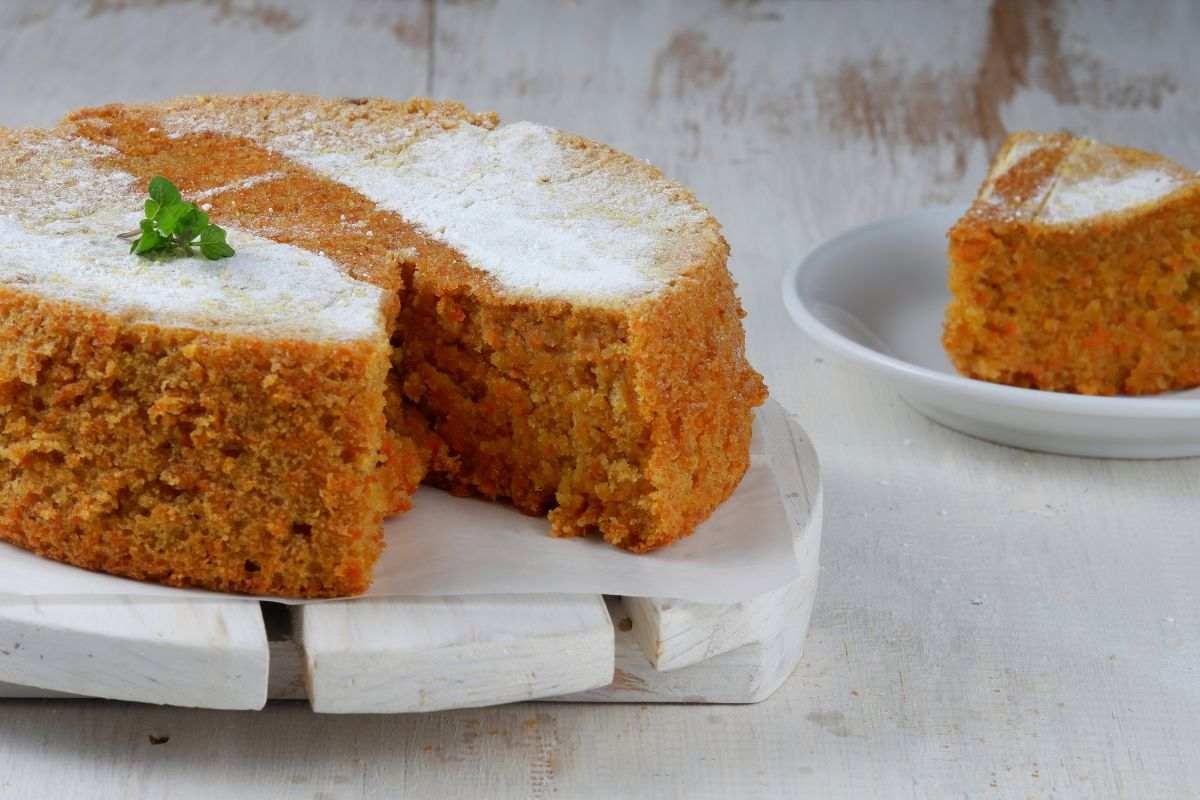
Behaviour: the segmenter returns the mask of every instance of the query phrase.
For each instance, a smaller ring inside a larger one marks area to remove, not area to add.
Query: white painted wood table
[[[1159,151],[1200,167],[1200,12],[1189,2],[1075,4],[998,2],[909,4],[496,2],[143,2],[139,0],[39,3],[0,5],[0,123],[45,124],[75,105],[191,92],[278,88],[353,95],[430,93],[577,130],[647,158],[692,187],[724,223],[746,307],[750,354],[779,400],[811,434],[822,460],[826,510],[820,589],[801,667],[768,702],[751,706],[543,703],[410,715],[315,715],[302,703],[274,703],[263,712],[194,711],[95,701],[0,700],[0,797],[391,797],[395,796],[610,797],[1191,797],[1200,790],[1200,462],[1090,462],[1011,450],[955,435],[916,416],[889,391],[815,351],[792,330],[778,297],[782,271],[823,239],[859,221],[928,204],[967,201],[984,171],[988,153],[1010,129],[1062,127]],[[255,670],[261,642],[234,620],[237,656],[211,670]],[[171,621],[147,618],[144,633]]]

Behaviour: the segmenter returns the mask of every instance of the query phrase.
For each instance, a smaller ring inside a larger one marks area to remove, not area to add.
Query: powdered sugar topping
[[[232,183],[207,189],[193,194],[188,199],[194,202],[208,199],[224,192],[245,190],[259,184],[283,178],[285,173],[279,172],[269,172],[257,175]]]
[[[1034,135],[1026,135],[1014,141],[1001,158],[994,163],[989,174],[989,179],[993,181],[998,179],[1030,155],[1046,147],[1045,137]]]
[[[705,215],[692,204],[671,201],[662,185],[646,184],[570,157],[554,130],[525,122],[489,130],[466,124],[421,139],[397,152],[356,150],[325,154],[298,149],[285,153],[314,170],[341,181],[461,252],[472,264],[490,273],[504,288],[540,295],[565,296],[631,296],[660,289],[670,277],[663,263],[664,240],[689,225],[702,222]]]
[[[681,240],[708,221],[708,213],[672,183],[629,168],[629,163],[604,151],[582,155],[554,129],[522,122],[493,129],[464,123],[444,128],[434,125],[374,125],[352,130],[317,120],[279,119],[269,128],[189,111],[166,119],[167,131],[177,134],[206,129],[248,135],[274,150],[328,178],[343,183],[463,254],[472,265],[489,273],[503,289],[531,295],[576,298],[625,298],[651,293],[665,286],[679,270]]]
[[[1127,209],[1151,202],[1172,192],[1184,185],[1183,181],[1162,171],[1151,169],[1137,169],[1110,175],[1098,175],[1075,181],[1061,180],[1056,184],[1040,215],[1041,221],[1051,224],[1076,222],[1103,214]]]
[[[140,322],[169,326],[246,332],[269,337],[353,340],[380,336],[384,328],[381,310],[382,290],[347,276],[326,257],[227,227],[236,256],[212,262],[199,257],[153,260],[128,254],[128,245],[115,234],[137,228],[142,194],[131,175],[95,167],[96,146],[73,140],[49,139],[24,145],[30,154],[0,180],[0,282],[48,298],[81,303]]]

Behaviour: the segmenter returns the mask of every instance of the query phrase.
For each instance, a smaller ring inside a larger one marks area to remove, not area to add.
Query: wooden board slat
[[[269,662],[267,641],[258,603],[246,601],[162,601],[127,598],[97,598],[86,600],[7,598],[0,602],[0,682],[84,696],[170,705],[222,709],[259,709],[266,703]]]
[[[29,686],[23,686],[4,682],[0,682],[0,698],[5,699],[87,699],[82,696]]]
[[[325,603],[294,607],[295,627],[304,650],[308,695],[315,711],[337,713],[415,712],[490,705],[546,697],[608,685],[613,678],[614,634],[608,610],[600,596],[516,596],[425,598],[395,598]]]
[[[660,598],[622,598],[625,612],[633,622],[633,636],[655,669],[663,671],[685,667],[744,646],[774,640],[786,628],[794,628],[797,617],[811,605],[816,589],[823,503],[817,455],[802,428],[771,400],[757,414],[754,451],[770,460],[786,502],[795,540],[796,554],[804,575],[787,585],[747,601],[731,604],[711,604]]]
[[[727,605],[709,604],[651,598],[622,598],[623,610],[632,623],[632,634],[642,654],[656,670],[665,672],[687,667],[750,644],[773,640],[786,628],[795,627],[797,621],[811,606],[816,592],[818,567],[818,547],[809,546],[802,555],[806,574],[785,586],[745,602]],[[819,539],[819,524],[814,524],[813,540]]]
[[[643,653],[631,630],[617,629],[614,679],[611,684],[597,689],[547,699],[565,702],[708,704],[748,704],[760,702],[770,697],[794,671],[802,655],[805,637],[811,615],[814,595],[810,593],[806,602],[794,610],[790,624],[781,628],[773,639],[750,644],[682,668],[665,671],[656,670]],[[620,606],[614,603],[612,613],[620,619]]]

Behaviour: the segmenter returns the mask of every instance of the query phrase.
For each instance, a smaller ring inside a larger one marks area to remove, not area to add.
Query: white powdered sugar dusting
[[[207,189],[190,195],[188,199],[192,201],[206,200],[217,195],[230,191],[235,191],[247,189],[259,184],[279,179],[285,176],[283,172],[269,172],[253,176],[236,182]]]
[[[1061,180],[1056,184],[1039,217],[1044,223],[1057,224],[1080,221],[1103,214],[1132,208],[1155,200],[1180,188],[1184,183],[1172,175],[1154,169],[1139,169],[1114,175],[1099,175],[1076,181]]]
[[[1045,137],[1034,135],[1027,135],[1015,141],[1012,145],[992,167],[988,178],[994,182],[1030,155],[1046,147]]]
[[[0,215],[0,282],[44,297],[80,303],[128,317],[131,322],[146,322],[173,327],[210,328],[269,336],[352,340],[370,338],[382,331],[381,292],[377,287],[349,279],[329,259],[292,246],[276,243],[234,228],[227,229],[237,254],[213,262],[199,257],[155,260],[128,254],[128,244],[116,239],[113,231],[136,226],[139,214],[96,217],[93,224],[56,224],[32,231],[14,216]]]
[[[129,244],[116,235],[137,228],[142,194],[131,175],[94,166],[94,146],[73,140],[45,140],[27,145],[31,155],[0,180],[0,283],[46,298],[83,304],[136,321],[168,326],[242,332],[275,338],[355,340],[380,336],[385,327],[381,311],[382,289],[352,279],[326,257],[227,227],[228,237],[237,255],[212,262],[198,256],[156,260],[129,254]]]
[[[529,123],[518,123],[491,130],[466,124],[414,138],[392,131],[385,142],[337,141],[336,149],[316,144],[320,138],[292,133],[271,139],[269,146],[319,173],[347,185],[462,253],[472,265],[489,273],[507,290],[542,296],[621,298],[649,293],[665,286],[679,266],[668,255],[682,233],[704,223],[708,216],[697,204],[678,198],[678,189],[664,180],[650,180],[641,172],[631,175],[609,167],[601,158],[581,158],[561,142],[557,130]]]

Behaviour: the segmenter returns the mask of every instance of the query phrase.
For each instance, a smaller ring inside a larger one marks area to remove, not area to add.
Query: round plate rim
[[[977,402],[1036,411],[1050,411],[1080,416],[1127,418],[1182,419],[1200,419],[1200,399],[1153,396],[1096,396],[1062,393],[1008,386],[939,372],[869,348],[838,333],[817,318],[805,303],[799,288],[801,278],[832,251],[845,246],[868,232],[912,221],[917,218],[941,216],[953,219],[962,214],[963,206],[930,206],[910,213],[886,217],[852,227],[822,242],[786,271],[782,285],[784,304],[796,325],[813,340],[870,372],[890,378],[915,389],[948,391]]]

